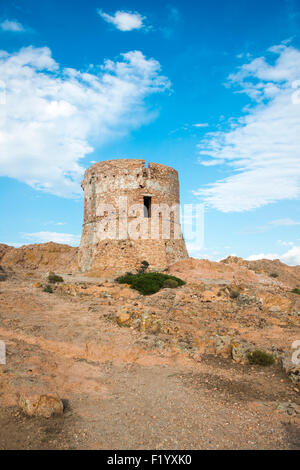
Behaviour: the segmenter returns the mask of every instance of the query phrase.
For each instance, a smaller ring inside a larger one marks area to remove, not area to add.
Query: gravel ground
[[[0,449],[300,449],[300,415],[279,412],[278,407],[281,403],[299,403],[299,393],[277,365],[266,368],[235,364],[229,359],[204,354],[196,360],[179,351],[150,349],[147,336],[127,328],[121,328],[104,319],[111,306],[92,298],[73,298],[47,294],[38,289],[33,289],[31,281],[14,280],[1,283],[0,302],[0,338],[7,342],[7,364],[0,367]],[[41,384],[51,390],[55,389],[64,401],[65,409],[63,417],[46,419],[25,417],[16,407],[17,392],[33,390]],[[148,344],[147,350],[139,346],[141,339]]]

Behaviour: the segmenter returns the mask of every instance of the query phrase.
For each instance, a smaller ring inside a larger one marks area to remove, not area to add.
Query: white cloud
[[[290,242],[286,241],[278,240],[278,243],[282,245],[283,246],[294,246],[294,242]]]
[[[61,222],[49,221],[43,224],[44,225],[60,226],[66,225],[66,222]]]
[[[230,131],[207,134],[201,144],[200,155],[212,158],[212,164],[227,162],[234,172],[231,176],[212,184],[205,188],[200,188],[195,194],[203,197],[206,203],[223,212],[239,212],[253,209],[282,200],[299,198],[300,192],[300,51],[290,46],[281,45],[270,48],[269,54],[276,58],[275,63],[269,63],[265,57],[258,58],[240,67],[238,72],[229,77],[230,83],[241,86],[241,92],[246,93],[254,102],[254,106],[246,108],[246,116],[240,118],[237,122],[231,122]],[[207,165],[209,160],[203,160],[202,164]]]
[[[270,225],[281,226],[291,226],[300,225],[300,222],[294,221],[293,219],[287,218],[283,218],[285,219],[280,219],[272,221],[269,223]]]
[[[80,235],[75,235],[67,233],[47,232],[43,232],[26,233],[22,233],[22,238],[26,239],[32,243],[46,243],[51,241],[56,243],[67,244],[73,246],[78,246],[80,242]]]
[[[210,160],[199,160],[199,164],[200,162],[202,166],[206,166],[207,167],[219,165],[224,162],[224,160],[216,159],[212,159]]]
[[[295,246],[290,249],[290,250],[280,257],[281,261],[287,264],[292,265],[300,265],[300,246]]]
[[[263,259],[267,259],[271,260],[278,259],[285,264],[294,266],[296,265],[300,265],[300,246],[294,246],[287,251],[287,252],[280,255],[278,254],[265,254],[263,253],[255,255],[251,255],[246,259],[250,261]]]
[[[200,128],[208,127],[210,125],[207,123],[197,123],[192,125],[195,127]]]
[[[121,61],[106,60],[102,66],[95,66],[88,72],[67,68],[63,69],[52,57],[49,48],[35,48],[31,46],[12,54],[0,50],[0,119],[0,175],[15,178],[33,187],[59,196],[70,197],[81,194],[80,183],[84,169],[79,161],[103,143],[121,136],[154,118],[156,113],[148,111],[143,100],[151,94],[164,91],[170,86],[168,79],[160,74],[160,63],[153,59],[148,59],[139,51],[132,51],[121,55]]]
[[[105,13],[99,9],[98,14],[107,22],[112,24],[121,31],[131,31],[135,29],[140,29],[144,27],[144,22],[145,17],[141,16],[138,12],[120,11],[116,11],[114,15],[112,16]]]
[[[251,261],[259,260],[264,259],[270,260],[279,259],[279,255],[278,254],[270,253],[268,254],[262,253],[258,254],[255,254],[250,256],[246,258],[246,260]]]
[[[2,22],[1,21],[0,27],[3,31],[16,32],[25,32],[26,30],[24,26],[19,22],[15,20],[9,20],[7,19]]]
[[[10,242],[10,241],[8,242],[4,241],[3,244],[17,248],[21,247],[22,245],[21,243],[15,242]]]

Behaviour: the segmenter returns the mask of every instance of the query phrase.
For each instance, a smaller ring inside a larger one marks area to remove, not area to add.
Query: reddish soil
[[[209,302],[203,302],[203,287],[188,285],[175,290],[167,289],[153,296],[143,298],[128,288],[96,279],[87,280],[75,274],[71,276],[64,275],[66,282],[51,295],[34,286],[37,281],[45,285],[45,275],[38,272],[9,272],[7,280],[0,282],[0,339],[7,343],[7,364],[0,367],[0,449],[293,449],[300,448],[300,419],[298,414],[288,414],[277,410],[280,404],[290,402],[299,405],[299,390],[289,379],[277,363],[270,367],[253,366],[234,363],[231,358],[218,356],[201,346],[198,336],[232,332],[263,346],[281,348],[299,335],[299,322],[295,313],[298,300],[284,290],[279,282],[276,288],[282,297],[282,308],[289,309],[290,315],[275,310],[270,312],[269,307],[281,299],[267,297],[266,308],[240,305],[234,300],[221,297]],[[16,406],[18,393],[33,391],[40,387],[56,391],[64,401],[65,409],[62,417],[48,418],[30,418],[22,414]],[[154,312],[163,327],[159,332],[120,327],[115,320],[116,313],[124,306],[144,312]],[[225,286],[229,279],[220,279]]]

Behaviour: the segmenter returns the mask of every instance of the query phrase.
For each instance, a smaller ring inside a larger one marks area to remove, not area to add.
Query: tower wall
[[[84,222],[79,254],[79,265],[83,271],[104,271],[125,272],[138,268],[143,260],[148,260],[151,269],[162,270],[179,260],[189,258],[183,238],[173,237],[181,231],[174,214],[170,212],[170,237],[165,239],[162,232],[162,214],[158,220],[158,239],[151,239],[151,227],[147,228],[146,239],[133,239],[127,237],[127,233],[117,231],[114,239],[99,239],[99,228],[103,226],[103,220],[115,219],[118,227],[120,221],[127,219],[129,225],[141,217],[141,213],[132,209],[133,205],[138,204],[143,205],[145,197],[151,198],[151,204],[153,208],[158,204],[166,204],[170,207],[174,204],[179,204],[179,184],[177,171],[162,164],[150,163],[146,169],[144,160],[132,159],[122,159],[99,162],[93,165],[86,171],[82,185],[84,192]],[[98,210],[104,204],[111,205],[116,208],[114,213]],[[120,210],[120,198],[127,201],[127,210]],[[155,214],[151,215],[148,220],[142,223],[153,223]]]

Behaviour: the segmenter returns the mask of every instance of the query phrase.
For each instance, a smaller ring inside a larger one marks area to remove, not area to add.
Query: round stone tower
[[[178,260],[189,258],[181,231],[179,212],[179,184],[177,171],[170,167],[150,162],[146,169],[144,160],[136,159],[117,159],[97,163],[90,167],[85,173],[82,185],[84,192],[84,219],[83,230],[79,252],[79,264],[82,271],[123,273],[140,267],[142,261],[148,261],[151,270],[163,270]]]

